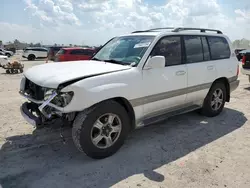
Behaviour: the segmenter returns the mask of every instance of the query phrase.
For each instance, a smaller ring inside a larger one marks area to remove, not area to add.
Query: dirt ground
[[[21,117],[19,110],[21,103],[25,101],[18,93],[21,75],[7,75],[4,70],[0,68],[0,183],[3,188],[55,188],[59,187],[88,188],[96,187],[101,188],[111,187],[122,188],[130,187],[161,188],[209,188],[213,187],[250,188],[250,120],[250,107],[249,102],[250,86],[247,77],[240,75],[240,87],[232,93],[231,101],[220,116],[213,118],[206,118],[194,112],[174,117],[164,122],[137,130],[130,135],[125,144],[116,154],[103,160],[94,160],[87,157],[76,149],[70,137],[71,133],[69,129],[65,130],[66,144],[61,141],[58,130],[53,129],[36,130]],[[23,61],[25,68],[43,63],[45,61]]]

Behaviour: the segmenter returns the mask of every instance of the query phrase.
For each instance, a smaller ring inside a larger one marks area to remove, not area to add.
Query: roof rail
[[[212,29],[198,28],[192,28],[178,27],[179,28],[175,28],[173,31],[173,32],[177,32],[187,30],[200,30],[200,32],[213,31],[218,33],[219,34],[224,34],[219,30]]]
[[[131,32],[134,33],[147,32],[151,32],[157,30],[170,29],[176,29],[173,27],[165,27],[161,28],[154,28],[146,30],[137,31]]]

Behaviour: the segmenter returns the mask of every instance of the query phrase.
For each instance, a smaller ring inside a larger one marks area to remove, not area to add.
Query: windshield
[[[115,62],[113,61],[121,62],[121,64],[124,64],[136,66],[140,61],[142,57],[153,40],[155,36],[125,36],[121,37],[118,37],[113,39],[109,42],[100,50],[98,52],[92,59],[104,61]]]

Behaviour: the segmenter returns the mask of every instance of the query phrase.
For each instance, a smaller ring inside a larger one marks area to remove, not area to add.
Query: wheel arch
[[[113,100],[120,104],[120,105],[124,107],[127,112],[130,119],[131,124],[130,125],[130,130],[133,130],[135,127],[135,113],[133,108],[131,104],[126,98],[122,97],[114,97],[116,98],[107,99],[109,100]]]
[[[133,130],[135,127],[135,113],[133,108],[131,104],[126,98],[122,97],[115,97],[107,99],[106,99],[97,103],[91,106],[94,106],[98,104],[106,101],[110,101],[110,100],[114,101],[118,103],[123,107],[125,108],[126,112],[127,112],[130,119],[131,124],[130,125],[130,130]],[[89,108],[91,108],[90,106]]]
[[[32,53],[28,55],[28,57],[33,56],[36,58],[36,55]]]
[[[230,87],[229,80],[225,77],[222,77],[218,78],[213,82],[211,87],[216,83],[223,83],[225,85],[226,89],[226,102],[229,102],[230,100]]]

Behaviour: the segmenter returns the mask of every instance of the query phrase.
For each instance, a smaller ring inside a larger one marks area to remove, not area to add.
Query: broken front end
[[[40,86],[34,83],[30,80],[25,77],[23,77],[21,81],[20,89],[19,93],[29,101],[24,103],[23,103],[20,110],[22,115],[26,120],[28,122],[34,126],[41,127],[45,125],[52,124],[58,119],[62,120],[66,123],[71,123],[75,117],[75,113],[64,113],[64,107],[68,105],[72,99],[74,94],[73,92],[60,92],[60,89],[53,89]]]

